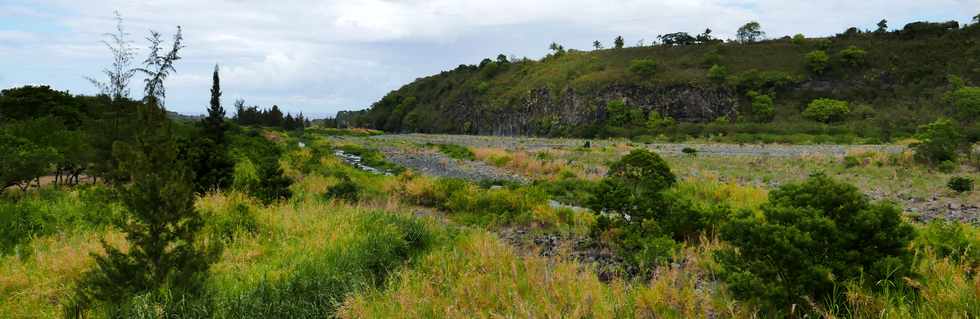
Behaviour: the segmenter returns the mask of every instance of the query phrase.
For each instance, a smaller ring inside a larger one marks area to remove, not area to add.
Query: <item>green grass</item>
[[[469,148],[462,146],[454,144],[435,144],[429,143],[425,145],[428,147],[435,147],[441,152],[451,158],[462,160],[475,160],[475,155]]]

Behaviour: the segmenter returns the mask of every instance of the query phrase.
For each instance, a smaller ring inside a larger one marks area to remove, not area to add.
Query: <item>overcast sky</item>
[[[28,84],[45,84],[77,94],[91,94],[97,91],[82,76],[100,76],[102,69],[112,61],[108,51],[100,43],[102,34],[114,30],[113,10],[120,11],[139,51],[139,61],[145,56],[147,30],[157,30],[169,36],[178,24],[183,27],[187,46],[174,76],[167,81],[167,109],[187,114],[201,114],[209,103],[210,73],[215,63],[220,64],[225,108],[241,97],[251,105],[269,106],[276,104],[288,111],[317,116],[332,116],[337,110],[363,109],[390,91],[417,78],[501,54],[538,58],[546,53],[548,44],[555,41],[569,48],[588,50],[595,39],[608,45],[616,35],[623,35],[628,45],[669,32],[686,31],[695,35],[710,26],[718,37],[731,38],[738,27],[751,19],[759,21],[770,37],[802,33],[812,37],[836,34],[851,25],[870,30],[884,17],[893,29],[916,20],[967,22],[980,11],[980,0],[811,0],[807,1],[691,0],[648,1],[630,0],[492,0],[349,0],[327,1],[299,0],[159,0],[135,1],[113,0],[0,0],[0,89]],[[142,85],[139,78],[133,81],[133,94],[140,94]]]

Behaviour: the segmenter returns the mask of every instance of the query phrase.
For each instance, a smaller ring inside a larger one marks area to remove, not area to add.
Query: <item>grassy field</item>
[[[526,229],[532,233],[585,237],[596,222],[595,213],[551,207],[547,201],[558,196],[554,186],[596,180],[604,175],[608,164],[636,146],[615,142],[587,148],[520,149],[464,146],[440,147],[445,152],[487,163],[531,177],[539,183],[493,187],[476,182],[432,177],[409,170],[395,175],[371,174],[351,167],[333,155],[333,149],[429,148],[433,145],[344,136],[313,130],[301,135],[278,132],[263,134],[285,150],[279,162],[285,173],[294,179],[292,199],[265,205],[243,193],[232,191],[215,192],[198,198],[195,206],[206,216],[203,241],[223,243],[225,250],[212,269],[202,294],[188,299],[154,291],[128,300],[117,313],[96,309],[87,314],[91,317],[121,316],[138,318],[187,317],[242,318],[299,317],[384,318],[718,318],[750,318],[760,315],[756,307],[733,298],[718,275],[714,252],[729,244],[706,232],[697,240],[685,242],[672,253],[674,262],[655,266],[650,277],[617,276],[603,281],[595,265],[573,257],[574,247],[563,247],[555,256],[541,256],[532,249],[513,246],[500,238],[502,229]],[[120,210],[108,189],[98,185],[75,188],[47,188],[26,194],[8,193],[0,205],[0,215],[13,227],[5,228],[0,268],[0,318],[61,317],[63,307],[70,302],[77,279],[94,265],[90,254],[102,254],[100,239],[119,246],[126,242],[112,222]],[[849,168],[838,157],[726,157],[671,155],[665,157],[682,180],[673,190],[704,202],[725,204],[738,209],[756,210],[767,201],[767,192],[776,185],[803,180],[811,171],[822,170],[869,191],[880,189],[885,197],[905,191],[913,197],[934,194],[968,203],[979,203],[976,193],[953,196],[942,191],[946,175],[908,164],[903,155],[851,154],[868,160]],[[914,241],[916,277],[900,291],[883,283],[875,288],[855,287],[831,307],[816,307],[818,314],[825,317],[964,318],[980,316],[980,276],[976,276],[978,259],[939,257],[935,242],[941,233],[932,226],[918,225],[921,236]],[[356,196],[327,195],[346,180],[356,185]],[[961,225],[974,245],[980,245],[980,232],[973,226]],[[962,167],[955,174],[978,176],[970,167]],[[29,211],[23,221],[8,221]]]

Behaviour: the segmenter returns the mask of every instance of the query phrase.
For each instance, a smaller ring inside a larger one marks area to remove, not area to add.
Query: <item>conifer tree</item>
[[[130,142],[115,144],[113,155],[118,158],[121,170],[127,175],[130,182],[116,186],[127,213],[118,226],[125,234],[130,247],[125,251],[102,241],[107,255],[94,255],[97,267],[84,276],[80,285],[75,304],[67,309],[67,314],[75,314],[95,302],[118,304],[137,294],[166,289],[176,293],[191,293],[198,291],[210,265],[218,256],[218,247],[202,248],[196,238],[204,223],[201,215],[194,207],[195,196],[191,182],[192,174],[178,158],[178,146],[165,110],[158,101],[163,95],[163,80],[174,70],[173,63],[180,58],[178,52],[183,45],[179,27],[171,50],[164,56],[159,55],[161,42],[158,33],[152,32],[150,54],[142,71],[148,75],[145,101],[138,106],[135,121],[140,128]]]
[[[221,104],[220,100],[222,93],[220,88],[219,67],[215,65],[213,76],[213,82],[211,90],[210,108],[208,110],[208,115],[203,121],[204,133],[205,137],[210,138],[216,145],[224,145],[224,137],[226,129],[225,117],[226,113]]]

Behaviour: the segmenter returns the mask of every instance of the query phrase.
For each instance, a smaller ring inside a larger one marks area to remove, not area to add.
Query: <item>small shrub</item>
[[[916,137],[920,142],[910,145],[915,151],[915,158],[922,162],[934,164],[938,164],[945,161],[954,162],[958,160],[960,151],[964,146],[964,139],[958,127],[949,119],[941,118],[927,125],[920,126]]]
[[[698,152],[696,149],[688,147],[684,147],[682,150],[682,153],[692,156],[696,156]]]
[[[948,188],[958,193],[962,193],[971,192],[974,187],[974,181],[972,178],[960,176],[957,176],[950,179],[947,184]]]
[[[913,227],[902,220],[900,209],[888,203],[872,203],[854,186],[836,181],[823,175],[814,175],[803,183],[785,185],[771,193],[769,202],[763,205],[761,218],[747,211],[721,228],[721,237],[732,245],[717,253],[716,257],[722,266],[722,275],[736,297],[757,304],[771,316],[787,315],[794,306],[842,299],[848,283],[866,286],[886,280],[893,284],[902,285],[902,278],[911,273],[912,255],[908,248],[915,234]]]
[[[792,37],[791,42],[792,43],[796,45],[802,45],[806,43],[806,39],[804,35],[802,34],[796,34]]]
[[[327,199],[336,199],[346,201],[352,203],[356,202],[360,199],[361,187],[347,176],[343,176],[338,184],[329,187],[323,197]]]
[[[259,225],[256,217],[250,206],[244,203],[238,203],[231,208],[230,211],[220,214],[212,214],[207,222],[212,224],[211,234],[223,240],[233,240],[237,234],[243,233],[250,234],[256,233],[259,229]]]
[[[977,119],[980,115],[980,87],[973,87],[965,86],[957,89],[950,94],[954,106],[963,119]]]
[[[825,51],[821,50],[817,50],[809,53],[805,55],[804,59],[807,70],[815,74],[822,74],[828,69],[830,60],[829,55]]]
[[[867,52],[864,50],[855,46],[851,46],[839,52],[841,62],[848,66],[853,67],[859,67],[865,65]]]
[[[729,74],[727,68],[723,66],[715,64],[709,69],[707,75],[708,79],[713,81],[717,83],[721,83],[725,82]]]
[[[807,107],[802,114],[805,118],[820,122],[827,123],[842,121],[850,111],[848,103],[849,102],[831,99],[821,98],[812,101]]]
[[[974,264],[980,263],[980,233],[976,229],[964,224],[956,222],[937,219],[932,221],[920,231],[919,235],[916,240],[916,247],[920,249],[925,248],[931,249],[939,258],[949,258],[956,261],[966,260]]]
[[[438,148],[440,152],[452,158],[460,160],[475,160],[475,154],[467,147],[462,146],[454,144],[433,144],[429,143],[428,146],[434,146]]]
[[[854,167],[861,166],[861,159],[857,157],[853,156],[845,156],[844,159],[844,164],[846,168],[850,168]]]
[[[656,60],[652,59],[636,59],[631,62],[629,69],[630,72],[638,76],[645,78],[649,78],[653,76],[657,73],[658,64]]]
[[[774,102],[772,96],[765,94],[760,94],[755,91],[749,91],[747,95],[751,100],[751,108],[750,112],[752,120],[756,122],[764,123],[772,121],[775,115]]]
[[[936,167],[940,172],[945,173],[950,173],[954,172],[957,168],[957,163],[953,161],[949,160],[946,160],[939,163]]]
[[[289,187],[293,182],[292,178],[285,175],[277,160],[271,160],[264,163],[261,167],[259,173],[259,182],[254,189],[252,189],[251,195],[255,197],[267,205],[276,201],[290,198],[292,193]]]

